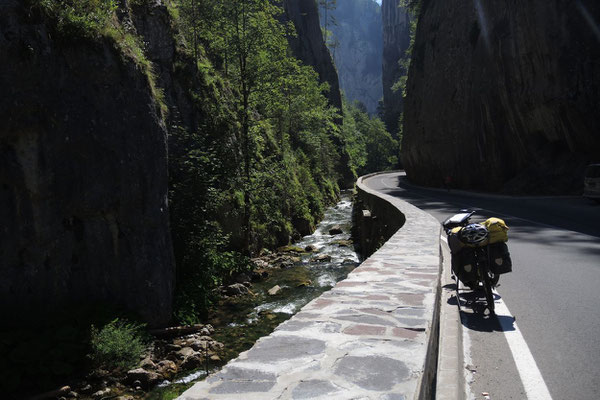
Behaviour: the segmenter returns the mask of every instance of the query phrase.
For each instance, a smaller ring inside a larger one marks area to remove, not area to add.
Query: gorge
[[[295,243],[313,232],[329,207],[337,203],[342,189],[353,187],[358,175],[398,167],[398,156],[409,180],[418,185],[519,194],[580,195],[585,165],[600,161],[600,5],[591,0],[510,2],[419,0],[383,0],[381,6],[370,0],[340,0],[329,14],[339,20],[336,27],[319,19],[319,2],[311,0],[246,0],[242,9],[238,0],[121,0],[107,3],[93,0],[4,0],[0,5],[0,59],[1,115],[0,134],[0,307],[4,317],[0,333],[0,369],[11,370],[0,392],[26,387],[32,392],[41,391],[89,365],[90,327],[107,325],[116,318],[131,319],[152,328],[205,322],[223,287],[253,270],[252,257]],[[328,50],[321,28],[324,24],[342,42]],[[62,360],[76,341],[78,361]],[[361,100],[367,110],[343,102],[342,89],[349,100]],[[48,371],[42,383],[34,380],[36,370]],[[54,337],[58,343],[42,343],[41,337]]]

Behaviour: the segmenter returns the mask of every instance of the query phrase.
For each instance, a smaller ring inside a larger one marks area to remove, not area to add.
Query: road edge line
[[[506,318],[497,318],[500,324],[504,333],[505,338],[508,343],[515,364],[528,399],[545,400],[552,400],[549,390],[543,378],[535,360],[514,318],[510,311],[501,297],[496,303],[495,308],[497,316],[513,317],[512,325]]]

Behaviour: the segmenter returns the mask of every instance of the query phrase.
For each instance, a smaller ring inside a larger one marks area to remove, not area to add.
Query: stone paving
[[[439,224],[434,218],[409,204],[388,196],[377,194],[393,203],[406,217],[406,224],[378,250],[331,290],[308,304],[292,318],[278,327],[271,335],[262,338],[249,350],[230,362],[220,371],[197,383],[179,397],[180,400],[257,399],[351,399],[412,400],[421,396],[421,383],[427,367],[428,347],[438,300],[440,260],[439,255]],[[359,181],[358,186],[364,196],[376,195]]]

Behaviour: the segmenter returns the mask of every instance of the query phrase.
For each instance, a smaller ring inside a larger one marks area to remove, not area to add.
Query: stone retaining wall
[[[249,350],[227,364],[221,371],[195,385],[178,398],[183,400],[243,398],[247,400],[296,399],[320,398],[335,399],[398,399],[407,400],[431,398],[437,351],[440,258],[439,239],[439,224],[434,218],[413,206],[398,199],[374,191],[365,186],[362,177],[356,184],[364,202],[371,205],[374,215],[385,215],[389,226],[396,222],[402,226],[384,245],[332,289],[308,304],[292,318],[279,326],[271,335],[262,338]],[[397,219],[401,216],[405,219],[403,224]]]
[[[353,208],[353,238],[356,244],[357,250],[363,259],[368,258],[405,224],[406,219],[403,213],[398,208],[375,192],[365,186],[361,181],[377,174],[369,174],[358,179],[356,187],[357,193]]]

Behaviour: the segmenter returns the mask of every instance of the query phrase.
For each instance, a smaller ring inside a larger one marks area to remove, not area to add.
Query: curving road
[[[430,189],[410,185],[402,172],[373,176],[364,181],[368,186],[380,192],[399,197],[428,212],[440,221],[462,208],[476,209],[478,218],[484,219],[493,216],[503,218],[509,226],[509,247],[513,263],[513,272],[501,277],[497,300],[508,307],[504,316],[500,311],[498,318],[483,317],[468,307],[460,307],[465,336],[466,360],[472,396],[481,400],[485,391],[494,400],[537,398],[545,398],[543,385],[537,386],[534,372],[536,363],[552,399],[597,399],[600,386],[600,205],[579,197],[512,197]],[[516,346],[509,338],[514,319],[526,344],[522,347]],[[521,363],[520,358],[529,351],[533,357],[533,366]],[[469,298],[466,290],[460,297]]]

